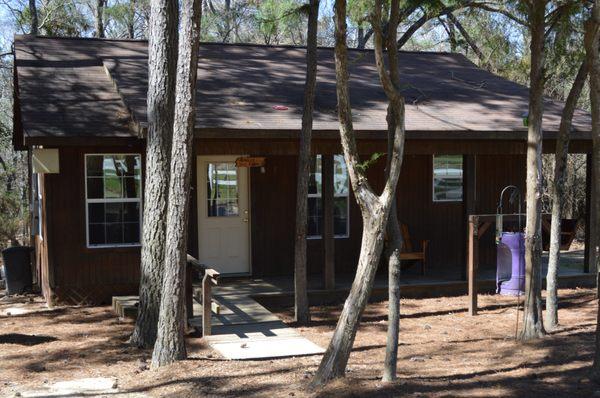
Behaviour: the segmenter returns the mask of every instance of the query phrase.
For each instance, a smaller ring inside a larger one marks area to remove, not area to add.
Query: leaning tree
[[[377,0],[375,5],[372,17],[372,24],[374,31],[374,50],[377,68],[381,84],[388,100],[387,117],[387,154],[393,153],[397,136],[400,140],[399,151],[400,168],[402,162],[405,137],[405,102],[400,90],[400,77],[397,42],[397,33],[400,20],[400,0],[392,0],[390,4],[386,35],[383,30],[382,7],[381,0]],[[387,227],[387,239],[384,256],[388,264],[388,324],[386,346],[386,351],[382,381],[390,382],[396,379],[400,313],[400,287],[402,235],[398,219],[397,210],[396,191],[391,205]],[[388,177],[391,170],[393,157],[387,156],[386,177]],[[387,50],[388,60],[388,68],[385,64],[384,46]]]
[[[335,33],[335,60],[336,90],[341,141],[345,159],[354,195],[361,212],[363,223],[363,231],[360,254],[355,278],[341,313],[334,333],[311,384],[315,386],[320,386],[335,378],[343,377],[360,319],[365,308],[372,289],[376,271],[381,255],[386,227],[400,171],[403,140],[401,133],[394,136],[393,151],[387,155],[391,157],[391,164],[382,194],[378,196],[369,184],[364,168],[360,167],[360,161],[352,119],[348,81],[348,71],[346,5],[346,0],[336,0],[334,7]],[[402,120],[398,125],[404,125]]]

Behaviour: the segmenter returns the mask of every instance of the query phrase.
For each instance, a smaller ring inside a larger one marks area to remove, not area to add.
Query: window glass
[[[346,166],[343,155],[334,155],[334,176],[333,180],[334,200],[333,206],[334,216],[334,235],[337,237],[347,237],[349,233],[349,180]],[[313,160],[310,168],[308,198],[307,217],[308,215],[307,234],[308,238],[322,238],[323,215],[322,190],[321,186],[322,178],[322,168],[321,155],[317,155]]]
[[[433,201],[462,201],[463,195],[463,157],[460,155],[441,155],[433,157]]]
[[[86,201],[88,246],[112,246],[135,245],[140,244],[141,216],[141,156],[136,154],[125,154],[121,155],[104,154],[100,155],[86,155],[85,159],[86,175]]]
[[[207,201],[208,217],[230,217],[239,215],[238,202],[238,190],[237,169],[234,162],[224,162],[222,163],[209,163],[207,170]]]
[[[349,192],[349,179],[347,169],[343,155],[334,155],[334,196],[343,196],[347,197]]]

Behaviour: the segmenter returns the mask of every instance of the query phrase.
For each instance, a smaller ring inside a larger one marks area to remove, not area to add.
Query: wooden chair
[[[421,275],[425,275],[425,271],[427,256],[427,250],[429,242],[428,240],[423,240],[421,246],[421,251],[416,251],[413,247],[408,227],[406,224],[401,224],[403,243],[402,249],[400,257],[401,260],[414,260],[414,262],[421,262]]]

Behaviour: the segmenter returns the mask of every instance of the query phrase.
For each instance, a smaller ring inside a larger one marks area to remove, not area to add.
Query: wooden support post
[[[586,213],[585,218],[585,230],[584,253],[584,273],[594,273],[598,271],[594,269],[594,262],[591,254],[591,226],[592,222],[591,215],[592,180],[593,159],[593,155],[590,153],[586,155],[586,198],[585,209]]]
[[[202,336],[211,336],[211,313],[212,291],[211,278],[206,272],[202,281],[202,305],[203,309],[202,316]]]
[[[185,302],[186,314],[185,318],[190,320],[193,316],[193,276],[194,272],[193,269],[187,261],[186,264],[185,287]]]
[[[468,282],[469,304],[468,313],[472,316],[477,315],[477,297],[478,289],[477,282],[479,259],[478,260],[479,238],[479,218],[476,216],[469,216],[468,263]]]
[[[469,250],[468,241],[469,227],[468,222],[469,216],[476,213],[476,155],[463,155],[463,211],[464,229],[467,239],[465,239],[466,244],[464,248],[464,255],[463,257],[466,263]],[[467,267],[464,267],[461,273],[462,280],[467,280]]]
[[[323,210],[323,230],[324,264],[324,285],[326,290],[333,290],[335,287],[335,282],[334,229],[334,213],[333,209],[334,195],[334,191],[333,187],[334,181],[334,160],[333,155],[324,155],[322,157],[321,173],[322,171],[322,188]]]

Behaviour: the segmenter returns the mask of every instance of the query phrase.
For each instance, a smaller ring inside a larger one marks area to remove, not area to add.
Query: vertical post
[[[591,226],[592,222],[591,213],[592,183],[593,154],[589,153],[586,156],[586,198],[585,209],[586,213],[585,218],[585,234],[584,257],[584,273],[596,273],[593,257],[591,250]]]
[[[212,288],[211,281],[209,276],[206,272],[203,277],[202,284],[202,305],[203,309],[202,320],[202,330],[203,336],[211,336],[211,305],[212,297],[211,290]]]
[[[187,320],[193,317],[193,269],[190,263],[186,261],[185,289],[185,306],[186,312],[185,316],[186,322],[187,327]]]
[[[467,243],[464,248],[464,260],[467,261],[469,250],[468,240],[469,232],[469,227],[468,222],[469,216],[476,212],[476,155],[463,155],[463,212],[464,228],[467,238],[465,241]],[[462,269],[461,276],[462,280],[467,280],[467,267]]]
[[[333,290],[335,287],[335,279],[334,224],[334,211],[333,207],[334,197],[334,159],[332,154],[323,154],[321,159],[322,185],[323,213],[323,228],[324,264],[324,285],[326,290]]]
[[[479,220],[477,216],[469,216],[468,259],[468,284],[469,306],[468,311],[469,315],[473,316],[477,315],[477,296],[478,290],[477,281],[479,260],[478,258],[479,238],[478,234]]]

